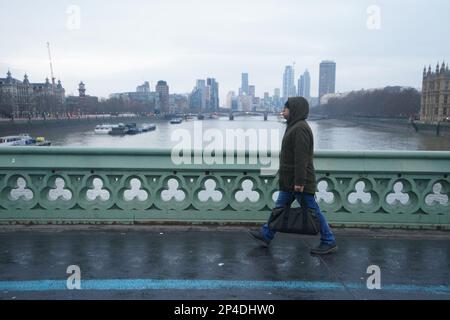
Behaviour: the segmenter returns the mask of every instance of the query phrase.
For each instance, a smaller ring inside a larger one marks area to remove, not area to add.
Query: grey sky
[[[319,64],[321,60],[331,59],[337,62],[337,90],[342,91],[391,85],[420,86],[423,65],[450,60],[449,20],[450,0],[349,0],[345,1],[255,0],[182,0],[146,1],[142,0],[110,1],[0,0],[0,78],[10,69],[16,78],[22,79],[24,72],[28,73],[31,81],[42,81],[46,76],[50,77],[46,46],[47,41],[51,41],[56,77],[61,78],[68,94],[76,92],[78,82],[82,80],[87,84],[88,94],[106,97],[111,92],[132,91],[147,79],[153,87],[159,79],[168,81],[171,92],[186,93],[192,90],[196,79],[214,77],[219,81],[222,102],[229,90],[238,91],[241,72],[248,72],[259,96],[268,91],[272,94],[275,87],[281,87],[284,66],[296,61],[296,80],[306,67],[310,70],[312,79],[312,95],[317,97]],[[381,10],[381,30],[367,29],[367,7],[377,5]],[[71,16],[67,12],[69,5],[77,5],[81,10],[80,30],[71,30],[66,26]]]

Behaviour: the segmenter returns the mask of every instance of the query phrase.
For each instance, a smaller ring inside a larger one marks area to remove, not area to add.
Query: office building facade
[[[336,89],[335,90],[336,84],[336,63],[333,61],[322,61],[320,65],[319,78],[319,102],[321,97],[327,94],[334,94]]]
[[[290,97],[296,96],[296,87],[294,83],[295,73],[293,66],[286,66],[285,69],[283,76],[283,100],[286,101]]]

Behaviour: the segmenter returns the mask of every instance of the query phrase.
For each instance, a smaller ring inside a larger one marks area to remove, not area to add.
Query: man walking
[[[309,105],[306,99],[302,97],[289,98],[285,105],[283,115],[287,122],[287,128],[283,138],[280,156],[279,181],[279,195],[275,205],[276,208],[281,208],[286,206],[290,206],[295,199],[301,204],[304,203],[307,207],[315,210],[320,219],[321,227],[320,231],[321,235],[321,240],[320,245],[310,251],[313,254],[326,254],[337,251],[337,247],[335,238],[328,225],[328,224],[315,199],[316,185],[315,169],[313,164],[314,140],[312,131],[306,120],[309,114]],[[249,231],[250,236],[264,246],[268,246],[275,236],[275,232],[269,229],[267,222],[259,231]]]

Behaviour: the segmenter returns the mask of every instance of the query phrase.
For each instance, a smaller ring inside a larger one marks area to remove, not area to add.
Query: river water
[[[167,121],[156,121],[157,129],[151,132],[134,135],[119,136],[99,135],[94,133],[95,123],[86,123],[66,128],[48,126],[40,128],[6,130],[2,128],[0,135],[13,134],[19,134],[18,130],[25,130],[33,136],[42,136],[51,141],[53,146],[84,147],[107,147],[170,148],[179,144],[180,139],[188,139],[183,142],[191,141],[192,145],[196,142],[204,140],[203,146],[209,145],[205,140],[208,133],[213,134],[217,140],[220,131],[225,144],[227,130],[236,133],[239,128],[246,132],[255,131],[259,140],[267,139],[260,133],[265,131],[269,138],[271,134],[277,133],[280,140],[287,126],[274,116],[269,116],[268,121],[263,121],[262,117],[255,117],[238,117],[232,122],[227,117],[201,121],[189,120],[177,125],[171,124]],[[314,134],[316,150],[352,150],[356,151],[373,150],[407,150],[450,151],[450,137],[436,136],[430,133],[421,132],[417,133],[411,128],[393,124],[380,126],[377,122],[372,125],[361,124],[339,120],[318,120],[309,122]],[[256,143],[252,143],[245,148],[252,149],[259,148]],[[138,126],[152,121],[136,120]],[[103,120],[98,120],[98,124],[102,124]]]

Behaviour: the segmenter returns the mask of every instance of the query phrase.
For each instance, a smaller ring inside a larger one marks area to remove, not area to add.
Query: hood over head
[[[291,97],[293,98],[289,98],[285,105],[285,107],[289,109],[289,116],[287,120],[287,122],[288,126],[293,124],[299,121],[307,119],[309,114],[309,104],[307,100],[305,98],[301,97]]]

